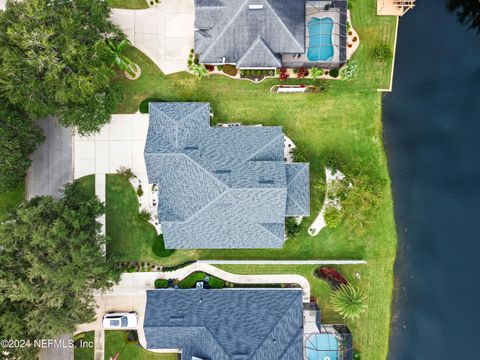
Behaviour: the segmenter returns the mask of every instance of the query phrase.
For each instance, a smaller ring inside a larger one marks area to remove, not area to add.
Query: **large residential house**
[[[346,62],[347,34],[347,0],[319,1],[295,0],[195,0],[195,51],[198,55],[200,62],[213,65],[230,64],[243,69],[267,69],[283,67],[308,67],[317,66],[325,68],[338,68]]]
[[[284,135],[280,126],[254,126],[214,127],[210,126],[211,109],[208,103],[150,103],[149,111],[150,121],[144,153],[149,183],[158,185],[158,216],[166,247],[176,249],[217,248],[282,248],[285,238],[285,216],[309,216],[309,167],[307,163],[286,163],[284,159]]]
[[[322,324],[320,312],[316,303],[302,303],[302,290],[298,288],[230,288],[228,289],[160,289],[147,291],[146,309],[143,327],[147,349],[151,351],[178,352],[181,360],[314,360],[324,359],[353,360],[352,336],[347,326]]]

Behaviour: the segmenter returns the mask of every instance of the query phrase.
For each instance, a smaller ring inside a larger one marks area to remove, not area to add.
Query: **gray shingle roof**
[[[226,63],[235,63],[240,67],[278,67],[279,54],[288,53],[303,53],[305,49],[305,0],[277,0],[195,0],[195,27],[197,28],[195,38],[195,49],[202,63],[220,63],[224,57]],[[261,6],[261,9],[249,9],[251,5]],[[264,44],[258,44],[259,37]],[[253,57],[257,55],[257,60]],[[246,55],[249,51],[250,55]]]
[[[182,360],[190,360],[194,356],[204,359],[225,360],[295,360],[303,358],[303,310],[301,290],[247,289],[224,289],[220,290],[210,289],[206,290],[196,289],[147,290],[147,300],[145,318],[143,325],[147,343],[147,349],[182,349]]]
[[[183,249],[200,248],[281,248],[284,241],[284,216],[309,215],[309,177],[308,164],[285,164],[283,160],[283,135],[281,127],[209,127],[210,109],[208,103],[150,103],[150,122],[144,154],[150,184],[159,184],[158,214],[167,248]]]

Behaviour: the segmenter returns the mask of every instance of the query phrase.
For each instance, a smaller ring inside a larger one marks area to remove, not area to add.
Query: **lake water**
[[[401,19],[398,43],[393,93],[384,97],[385,146],[388,155],[395,205],[395,214],[399,238],[396,268],[396,286],[389,360],[442,359],[480,359],[480,289],[479,285],[480,265],[480,35],[457,22],[455,15],[447,11],[445,0],[419,0],[416,7]]]

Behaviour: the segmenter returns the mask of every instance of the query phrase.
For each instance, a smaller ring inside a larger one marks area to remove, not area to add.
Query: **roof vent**
[[[274,184],[274,181],[272,180],[259,180],[258,183],[261,184]]]
[[[249,9],[252,10],[259,10],[263,9],[264,6],[260,4],[258,5],[252,4],[254,5],[249,5]]]
[[[219,174],[227,174],[231,173],[231,170],[215,170],[214,173]]]
[[[183,150],[189,151],[194,150],[198,150],[198,147],[196,146],[188,146],[183,148],[185,149]]]

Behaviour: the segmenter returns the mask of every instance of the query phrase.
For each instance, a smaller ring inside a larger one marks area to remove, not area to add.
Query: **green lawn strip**
[[[155,255],[153,251],[154,243],[161,241],[154,227],[150,224],[138,218],[138,213],[139,203],[135,191],[128,181],[118,175],[111,174],[106,176],[106,185],[107,189],[106,196],[106,229],[108,242],[107,251],[107,256],[114,256],[120,260],[124,261],[137,260],[141,259],[145,261],[156,259],[162,259]]]
[[[86,346],[82,347],[75,347],[74,352],[74,360],[90,360],[94,359],[94,353],[95,347],[93,346],[91,347]],[[79,339],[83,342],[92,342],[94,345],[95,335],[94,331],[90,331],[85,333],[84,332],[83,336],[79,334],[75,338]]]
[[[10,191],[4,193],[0,193],[0,220],[4,219],[8,214],[11,211],[23,202],[25,198],[25,187],[24,182],[20,182],[15,188]]]
[[[94,196],[95,196],[95,175],[89,175],[80,178],[76,180],[78,184],[80,191],[81,196],[84,201],[88,201],[90,199]]]
[[[127,332],[123,331],[105,331],[105,355],[104,359],[107,360],[114,357],[117,353],[120,353],[119,359],[151,360],[178,360],[178,354],[161,354],[148,351],[139,346],[137,342],[127,342]]]
[[[107,0],[108,5],[112,8],[131,9],[145,9],[149,7],[147,1],[145,0]]]
[[[311,286],[311,292],[316,298],[321,310],[321,318],[323,323],[346,323],[352,332],[354,341],[354,348],[362,352],[362,358],[375,360],[385,359],[387,355],[390,326],[390,305],[392,297],[393,277],[392,260],[372,261],[365,265],[353,265],[333,266],[338,270],[342,272],[352,284],[364,290],[368,297],[368,310],[358,318],[352,321],[346,321],[334,312],[329,299],[331,291],[330,287],[326,282],[315,277],[313,271],[321,265],[218,265],[217,267],[229,272],[237,274],[298,274],[306,277]],[[356,272],[360,273],[360,280],[355,277]]]

